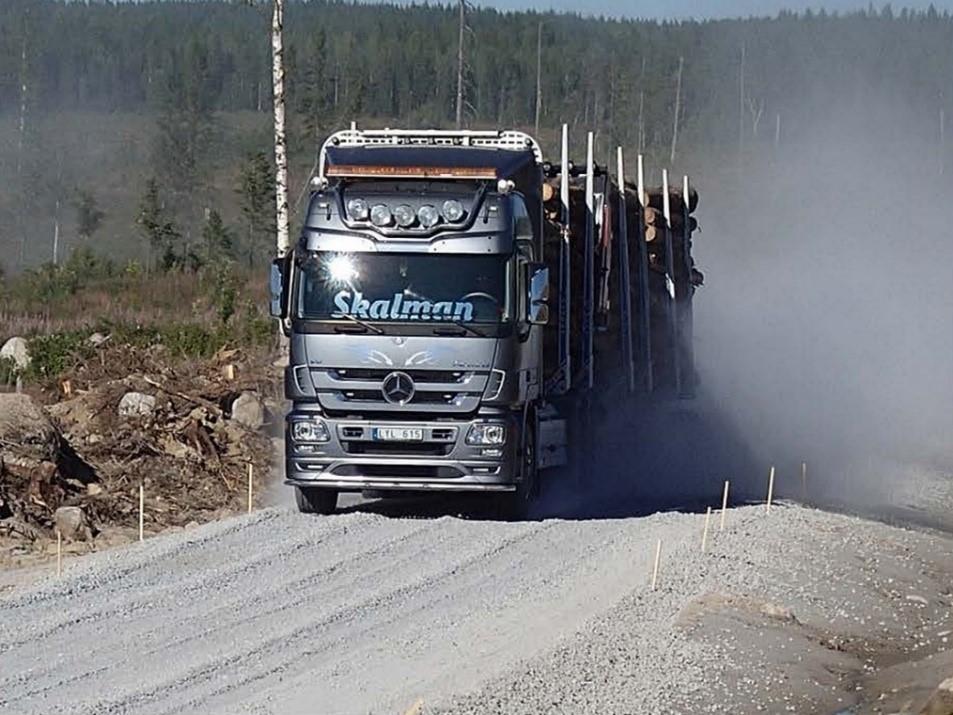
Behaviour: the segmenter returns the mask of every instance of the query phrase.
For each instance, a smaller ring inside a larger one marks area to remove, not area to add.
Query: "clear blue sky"
[[[799,10],[824,8],[829,11],[843,12],[865,8],[869,3],[862,0],[827,0],[821,3],[798,0],[668,0],[471,0],[475,5],[505,9],[534,9],[577,12],[585,14],[657,18],[713,18],[758,15],[775,15],[782,9]],[[925,10],[931,2],[912,1],[891,3],[895,13],[905,6]],[[953,10],[953,0],[939,0],[933,3],[938,10]],[[873,3],[874,7],[880,8],[886,3],[881,0]]]

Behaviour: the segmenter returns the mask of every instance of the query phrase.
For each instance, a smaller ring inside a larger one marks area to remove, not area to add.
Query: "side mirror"
[[[286,304],[285,298],[286,294],[285,289],[285,268],[287,264],[286,260],[282,258],[275,258],[271,264],[269,285],[270,291],[270,316],[277,319],[283,319],[287,317],[285,308]]]
[[[549,319],[549,269],[542,263],[532,263],[527,266],[528,276],[528,311],[527,320],[532,325],[545,325]]]

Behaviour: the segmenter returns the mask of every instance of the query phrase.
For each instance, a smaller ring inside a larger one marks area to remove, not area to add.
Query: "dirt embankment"
[[[246,507],[249,464],[258,494],[272,467],[272,446],[268,430],[283,421],[283,404],[280,399],[280,371],[271,355],[223,351],[206,360],[171,360],[161,346],[145,349],[105,342],[97,346],[92,358],[78,363],[47,384],[28,386],[24,394],[0,393],[0,566],[27,564],[54,549],[57,530],[64,537],[66,553],[83,553],[138,537],[139,485],[144,488],[146,532],[208,521]]]

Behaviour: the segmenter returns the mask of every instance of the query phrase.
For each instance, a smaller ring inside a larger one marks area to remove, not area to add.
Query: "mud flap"
[[[550,404],[539,411],[537,449],[538,447],[538,470],[567,465],[568,461],[568,433],[566,420],[561,417]]]

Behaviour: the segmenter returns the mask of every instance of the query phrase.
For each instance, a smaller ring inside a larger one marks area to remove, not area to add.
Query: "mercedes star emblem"
[[[393,404],[404,405],[411,401],[415,393],[415,387],[413,379],[406,372],[395,371],[386,376],[382,384],[382,389],[383,395],[386,401]]]

